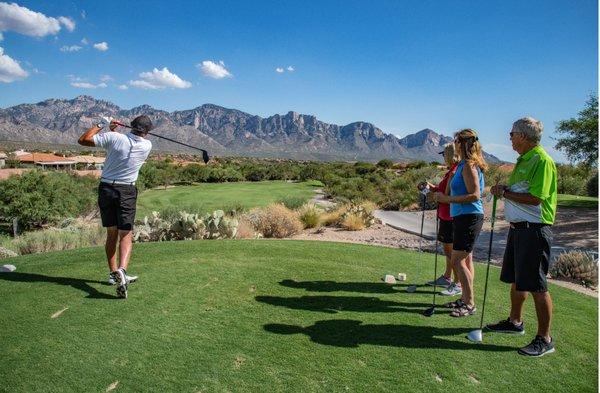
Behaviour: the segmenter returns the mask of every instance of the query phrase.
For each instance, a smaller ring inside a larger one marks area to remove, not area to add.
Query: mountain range
[[[387,158],[397,161],[443,161],[439,153],[445,144],[452,142],[452,138],[439,134],[428,128],[402,138],[386,133],[368,122],[356,122],[341,126],[320,121],[315,116],[289,112],[283,116],[278,114],[265,118],[211,104],[207,104],[188,110],[169,112],[143,105],[127,110],[110,102],[83,95],[70,100],[62,99],[50,99],[34,104],[22,104],[0,110],[0,141],[17,141],[65,144],[75,144],[79,136],[102,116],[110,116],[126,123],[141,114],[149,115],[155,126],[153,132],[209,151],[213,155],[232,156],[276,157],[309,160],[357,160],[376,161]],[[156,150],[187,152],[194,151],[182,146],[150,136]],[[485,154],[486,160],[492,163],[501,161],[493,155]]]

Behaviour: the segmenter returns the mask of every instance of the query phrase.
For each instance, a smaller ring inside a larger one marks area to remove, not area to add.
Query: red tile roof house
[[[71,159],[53,154],[43,153],[28,153],[17,155],[17,159],[25,166],[39,166],[43,169],[51,168],[62,169],[68,169],[73,170],[78,161]]]

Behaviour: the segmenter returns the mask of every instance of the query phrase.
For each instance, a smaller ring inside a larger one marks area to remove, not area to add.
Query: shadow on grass
[[[116,299],[118,297],[100,292],[88,284],[92,283],[103,284],[103,282],[99,281],[79,279],[67,277],[55,277],[32,273],[11,272],[9,273],[4,273],[0,274],[0,280],[19,282],[33,282],[52,283],[60,285],[69,286],[87,293],[87,298],[98,299]]]
[[[425,308],[431,307],[431,303],[404,303],[382,300],[375,297],[355,297],[333,296],[312,296],[290,297],[264,296],[256,296],[255,300],[259,302],[276,306],[286,307],[291,309],[323,312],[333,314],[342,311],[369,312],[401,312],[421,314]]]
[[[450,349],[457,350],[503,351],[514,351],[513,347],[486,344],[478,344],[465,341],[454,341],[441,338],[439,336],[453,336],[468,333],[469,329],[461,328],[441,328],[425,326],[397,325],[393,324],[373,325],[363,325],[361,321],[355,320],[327,320],[315,322],[312,326],[304,327],[295,325],[277,324],[267,324],[263,326],[264,330],[273,333],[286,335],[295,334],[305,334],[314,342],[319,344],[340,347],[356,348],[363,344],[395,347],[412,348]]]
[[[280,285],[287,287],[301,289],[314,292],[335,292],[339,291],[365,293],[377,293],[382,294],[401,293],[405,293],[405,288],[413,284],[387,284],[383,282],[346,282],[324,281],[298,281],[286,279],[279,282]],[[417,289],[414,293],[426,293],[433,294],[433,287],[425,285],[416,285]],[[417,288],[427,288],[432,290],[421,290]]]

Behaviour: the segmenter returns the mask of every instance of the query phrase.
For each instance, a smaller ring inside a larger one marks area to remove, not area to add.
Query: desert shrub
[[[303,225],[304,229],[314,228],[319,226],[320,224],[321,209],[318,208],[313,204],[308,203],[301,207],[298,212],[298,216]]]
[[[578,251],[573,251],[560,254],[551,268],[550,271],[551,276],[555,278],[567,278],[581,283],[586,286],[591,286],[596,287],[598,283],[598,267],[592,256],[590,254]]]
[[[586,187],[587,191],[587,195],[593,197],[598,197],[598,172],[596,171],[594,175],[588,180]]]
[[[388,159],[382,159],[376,164],[377,166],[382,168],[389,169],[393,167],[394,163],[392,160]]]
[[[79,177],[63,172],[45,172],[35,170],[12,176],[0,183],[0,219],[11,222],[13,217],[18,217],[20,228],[27,229],[54,224],[66,217],[72,217],[85,214],[95,208],[97,197],[97,180],[90,177]]]
[[[348,202],[348,204],[344,204],[340,205],[333,209],[324,213],[321,217],[321,221],[322,225],[327,226],[340,226],[342,221],[342,217],[347,211],[351,206]]]
[[[347,214],[342,220],[341,224],[342,228],[343,228],[350,231],[355,231],[362,230],[366,227],[362,218],[356,214]]]
[[[296,213],[281,204],[272,204],[266,207],[254,210],[248,213],[248,217],[257,231],[261,233],[266,238],[283,238],[288,237],[300,232],[303,226]]]
[[[239,223],[236,236],[237,239],[255,239],[261,236],[255,229],[253,225],[250,221],[246,216],[240,216]]]
[[[287,196],[277,201],[277,203],[284,205],[287,208],[292,210],[296,210],[303,206],[306,202],[306,198],[299,197],[295,196]]]
[[[104,228],[97,226],[89,226],[85,227],[71,227],[63,229],[53,228],[38,231],[28,232],[14,240],[14,244],[20,255],[44,252],[55,251],[59,251],[100,245],[104,244],[106,236]]]
[[[353,226],[360,229],[348,229],[351,230],[358,230],[366,228],[364,227],[369,227],[375,224],[376,220],[373,215],[373,210],[374,205],[370,202],[365,202],[360,204],[351,204],[341,216],[341,226],[345,228]],[[360,226],[355,225],[357,218],[361,220],[362,222]],[[351,218],[348,220],[346,219]]]
[[[10,249],[6,248],[0,246],[0,259],[8,258],[18,256],[18,254]]]
[[[587,184],[589,179],[592,175],[591,169],[583,165],[557,164],[557,185],[558,193],[564,194],[579,195],[583,196],[587,195]]]

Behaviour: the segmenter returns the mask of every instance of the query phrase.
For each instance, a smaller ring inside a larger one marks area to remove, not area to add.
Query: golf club
[[[149,132],[148,133],[148,134],[165,140],[197,150],[201,151],[202,153],[202,157],[205,164],[208,163],[208,162],[210,158],[207,151],[178,141],[174,140],[173,139]],[[130,126],[114,120],[112,122],[115,124],[131,129],[134,129]]]
[[[428,187],[424,187],[420,192],[422,196],[422,214],[420,231],[420,235],[419,252],[422,252],[423,235],[424,223],[424,218],[426,206],[426,199],[428,192],[429,194],[429,189]]]
[[[490,264],[492,247],[494,227],[496,211],[497,198],[495,195],[493,198],[493,204],[491,220],[491,228],[489,244],[487,266],[485,283],[484,290],[484,295],[481,315],[480,328],[472,331],[468,333],[467,337],[470,341],[477,342],[482,342],[482,332],[486,299],[487,293],[488,281]]]
[[[435,255],[434,260],[435,258],[434,269],[434,281],[433,298],[432,305],[429,309],[424,310],[423,315],[427,317],[431,317],[435,312],[436,285],[437,283],[437,275],[438,253],[438,246],[439,242],[437,236],[439,224],[439,219],[436,210],[436,234],[435,251]]]

